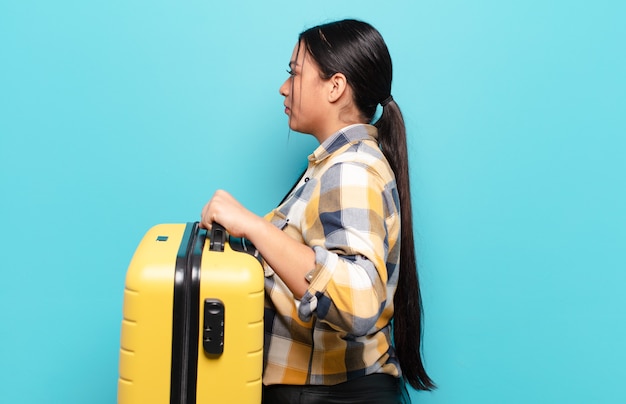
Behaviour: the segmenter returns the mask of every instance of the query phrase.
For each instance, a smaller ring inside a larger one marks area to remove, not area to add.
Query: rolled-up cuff
[[[309,321],[312,315],[316,310],[318,306],[318,300],[324,293],[328,285],[331,280],[339,259],[337,255],[319,246],[314,246],[313,248],[315,255],[315,269],[308,274],[307,279],[310,283],[307,290],[300,300],[300,305],[298,309],[299,318],[303,321]]]

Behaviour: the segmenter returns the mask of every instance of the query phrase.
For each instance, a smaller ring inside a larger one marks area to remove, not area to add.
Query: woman
[[[391,96],[392,66],[388,50],[379,32],[365,22],[345,20],[314,27],[301,33],[290,60],[289,77],[280,88],[291,130],[313,135],[321,145],[310,155],[307,171],[283,202],[263,219],[250,212],[225,191],[217,191],[202,211],[202,226],[209,228],[214,221],[222,224],[232,236],[248,238],[257,248],[265,261],[266,288],[263,399],[265,403],[334,403],[396,403],[408,399],[402,378],[416,389],[429,390],[435,387],[423,367],[420,353],[421,323],[421,303],[416,272],[405,129],[401,111]],[[378,105],[382,105],[382,114],[375,124],[371,125]]]

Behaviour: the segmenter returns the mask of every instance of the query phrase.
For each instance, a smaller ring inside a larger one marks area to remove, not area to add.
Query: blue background
[[[440,389],[432,393],[412,393],[415,403],[626,403],[625,371],[626,355],[626,189],[626,113],[625,1],[389,1],[243,2],[139,0],[75,1],[0,1],[0,249],[0,403],[115,403],[122,296],[126,267],[143,233],[155,223],[194,221],[215,189],[226,188],[258,215],[270,210],[294,181],[316,144],[313,138],[288,131],[279,91],[297,34],[307,27],[336,18],[355,17],[374,23],[387,40],[395,65],[393,94],[405,113],[408,127],[418,249],[426,315],[425,360]]]

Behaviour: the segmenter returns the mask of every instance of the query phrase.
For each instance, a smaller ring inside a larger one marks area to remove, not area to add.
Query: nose
[[[288,79],[286,79],[284,83],[280,86],[279,91],[280,95],[287,97],[288,95],[289,86],[288,84],[290,81],[289,77]]]

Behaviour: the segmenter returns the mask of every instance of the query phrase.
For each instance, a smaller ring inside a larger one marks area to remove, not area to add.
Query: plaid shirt
[[[393,315],[393,296],[397,285],[400,243],[399,201],[393,173],[378,146],[376,127],[358,124],[344,128],[320,145],[309,158],[308,168],[302,179],[283,203],[267,215],[267,219],[293,237],[313,248],[316,259],[315,267],[307,276],[309,288],[301,300],[296,300],[287,287],[269,266],[265,265],[265,313],[264,384],[331,385],[372,373],[386,373],[399,377],[400,371],[391,343],[390,322]]]

